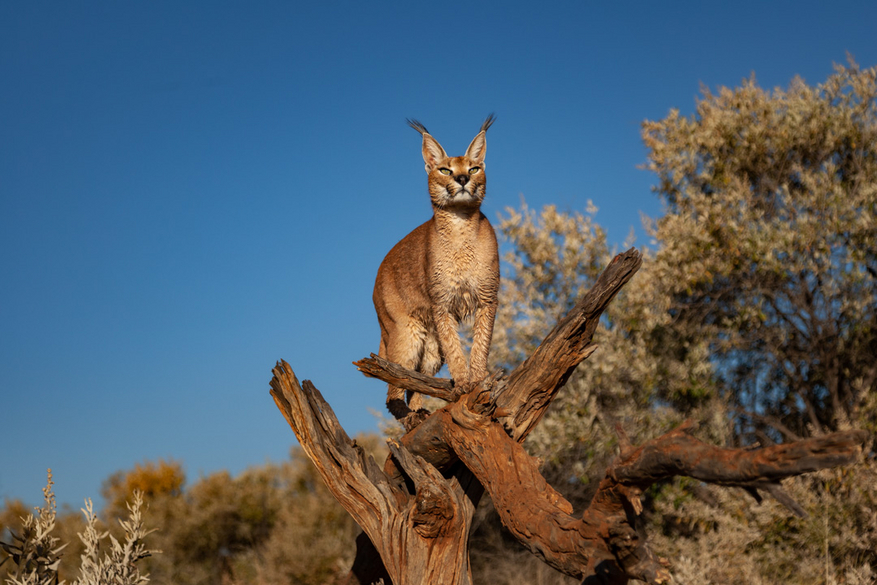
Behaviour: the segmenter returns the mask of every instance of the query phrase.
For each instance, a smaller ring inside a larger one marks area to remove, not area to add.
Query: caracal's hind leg
[[[426,335],[424,340],[420,363],[417,371],[429,376],[434,376],[442,366],[443,362],[439,341],[434,331]],[[415,392],[408,392],[408,403],[411,410],[416,411],[423,407],[423,396]]]
[[[425,329],[417,320],[412,319],[407,322],[395,328],[391,335],[387,335],[386,355],[380,355],[389,361],[399,364],[406,369],[417,370],[421,361],[426,333]],[[404,390],[390,384],[388,388],[387,404],[388,409],[395,418],[402,420],[418,408],[406,404]]]

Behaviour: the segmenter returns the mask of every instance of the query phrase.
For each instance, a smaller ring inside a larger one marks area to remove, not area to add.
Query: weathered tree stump
[[[490,376],[464,394],[449,381],[417,374],[373,355],[355,363],[365,373],[400,387],[445,399],[450,402],[396,442],[390,441],[391,456],[382,468],[348,437],[318,390],[309,381],[300,384],[286,361],[275,366],[271,394],[329,488],[365,532],[357,541],[357,557],[349,578],[350,584],[369,585],[383,579],[386,585],[471,584],[468,544],[472,516],[484,489],[488,491],[505,526],[536,555],[557,570],[590,583],[623,584],[634,578],[656,584],[668,581],[670,573],[649,551],[640,518],[640,495],[650,484],[680,474],[707,482],[744,487],[758,498],[758,489],[767,492],[799,514],[803,512],[779,486],[782,478],[853,462],[866,438],[865,431],[852,431],[753,450],[723,449],[702,443],[690,435],[690,423],[637,447],[630,446],[622,432],[622,452],[608,470],[588,508],[577,517],[570,504],[542,478],[536,461],[520,446],[576,366],[596,349],[591,341],[603,310],[641,265],[641,254],[633,249],[616,257],[576,306],[562,319],[533,354],[507,377]]]

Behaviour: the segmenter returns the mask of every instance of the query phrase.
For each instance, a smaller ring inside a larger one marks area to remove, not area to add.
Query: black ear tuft
[[[405,118],[408,125],[417,131],[422,135],[425,134],[429,134],[429,133],[425,126],[421,123],[415,119],[409,119]]]
[[[486,132],[496,119],[495,113],[491,113],[483,123],[480,132]]]

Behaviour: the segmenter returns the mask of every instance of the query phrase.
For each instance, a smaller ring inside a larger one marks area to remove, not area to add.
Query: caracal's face
[[[486,192],[486,180],[484,170],[484,163],[477,161],[466,156],[444,158],[428,173],[429,191],[433,204],[439,208],[456,208],[467,209],[478,208],[483,200]]]

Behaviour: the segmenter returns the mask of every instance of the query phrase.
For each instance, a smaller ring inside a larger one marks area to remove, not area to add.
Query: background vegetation
[[[642,126],[648,167],[657,176],[656,194],[665,204],[665,215],[647,222],[650,242],[641,271],[609,308],[595,339],[601,348],[577,370],[526,446],[544,461],[545,476],[579,508],[584,507],[616,448],[615,423],[621,423],[635,442],[648,439],[690,417],[700,422],[702,438],[720,445],[743,446],[780,442],[853,427],[877,431],[877,68],[863,70],[851,62],[814,88],[796,80],[788,89],[765,91],[752,78],[737,88],[703,93],[692,117],[676,113]],[[217,584],[337,583],[350,567],[357,528],[328,492],[297,449],[286,463],[253,468],[236,478],[221,472],[187,484],[179,462],[147,462],[106,479],[104,518],[121,543],[131,538],[133,516],[126,503],[142,493],[148,526],[159,529],[145,538],[149,548],[164,552],[143,558],[137,565],[155,584]],[[746,493],[681,480],[658,486],[648,493],[647,510],[654,548],[672,561],[677,583],[750,583],[877,584],[877,465],[872,441],[862,464],[797,478],[786,486],[810,515],[801,520],[773,502],[755,503]],[[547,207],[537,212],[524,206],[507,210],[497,227],[505,242],[503,290],[492,355],[495,366],[512,368],[531,352],[556,320],[591,283],[613,254],[591,208],[580,214]],[[477,583],[570,583],[537,561],[504,533],[489,505],[481,507],[471,543]],[[52,511],[53,535],[67,544],[57,568],[62,579],[75,580],[95,544],[75,536],[98,524],[94,516]],[[7,502],[0,516],[4,543],[23,532],[21,502]],[[384,455],[380,438],[360,438],[379,458]],[[10,575],[10,561],[0,568],[0,579]]]

